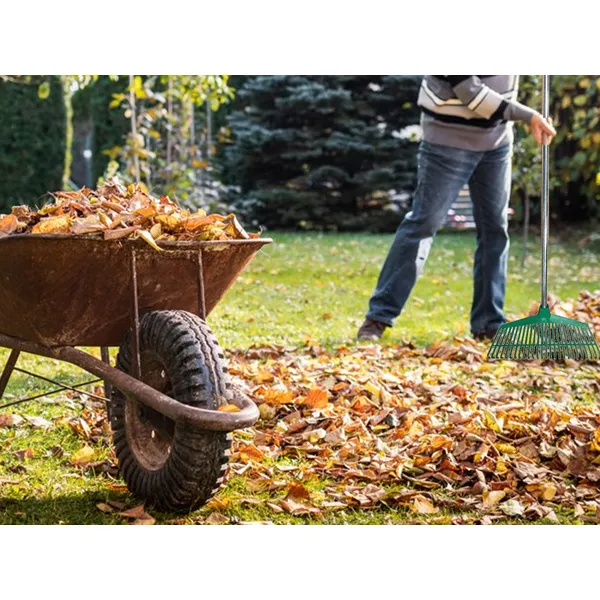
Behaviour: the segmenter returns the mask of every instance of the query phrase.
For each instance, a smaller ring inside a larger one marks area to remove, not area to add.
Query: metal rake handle
[[[541,220],[542,262],[541,287],[541,307],[547,307],[547,285],[548,267],[547,262],[549,227],[549,146],[544,143],[546,139],[546,134],[542,134],[542,207]],[[549,115],[549,75],[542,75],[542,115],[546,120]]]

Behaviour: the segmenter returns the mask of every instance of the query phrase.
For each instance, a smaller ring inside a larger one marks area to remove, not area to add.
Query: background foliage
[[[56,190],[65,186],[68,175],[70,158],[69,131],[69,109],[62,79],[57,76],[12,80],[0,79],[0,209],[5,210],[13,205],[26,203],[32,205],[38,203],[41,196],[49,190]]]
[[[126,180],[142,179],[157,193],[169,194],[190,207],[204,206],[212,210],[235,210],[245,222],[270,228],[393,231],[408,208],[415,181],[418,113],[416,98],[420,77],[394,76],[131,76],[78,76],[0,76],[0,169],[0,203],[6,208],[18,202],[36,203],[45,192],[67,186],[73,152],[73,185],[94,185],[105,175],[118,174]],[[551,112],[559,133],[551,148],[551,216],[561,222],[597,220],[600,203],[600,75],[552,76]],[[536,224],[539,210],[539,150],[528,135],[528,127],[517,123],[513,172],[513,204],[518,222],[522,219],[525,195],[531,200],[531,220]],[[540,110],[540,76],[522,76],[519,100]],[[82,155],[91,152],[90,165]]]
[[[227,177],[241,187],[242,199],[237,204],[252,220],[270,227],[354,230],[394,230],[405,212],[398,203],[401,194],[414,187],[416,168],[416,145],[406,138],[405,128],[418,122],[416,99],[420,78],[400,76],[263,76],[248,79],[237,94],[237,109],[228,118],[232,142],[224,150],[224,161]]]

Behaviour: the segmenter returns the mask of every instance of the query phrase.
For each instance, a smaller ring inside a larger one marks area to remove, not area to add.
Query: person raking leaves
[[[425,263],[435,234],[445,221],[448,211],[464,185],[468,184],[477,234],[474,261],[474,283],[470,322],[471,332],[476,339],[492,339],[500,326],[505,322],[504,307],[509,240],[508,229],[508,206],[510,194],[514,120],[527,123],[537,143],[541,145],[543,133],[547,145],[556,134],[551,122],[535,110],[517,102],[518,75],[428,75],[423,78],[418,97],[423,135],[418,152],[418,178],[411,211],[406,215],[397,230],[370,300],[366,317],[357,334],[360,340],[377,340],[401,313]]]

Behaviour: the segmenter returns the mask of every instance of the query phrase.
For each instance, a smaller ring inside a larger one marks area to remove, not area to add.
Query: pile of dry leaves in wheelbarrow
[[[0,236],[16,234],[92,235],[108,240],[127,238],[141,238],[159,251],[156,241],[198,241],[242,239],[254,238],[260,236],[245,231],[234,215],[207,214],[202,210],[191,212],[182,208],[166,196],[153,197],[142,184],[124,186],[112,179],[95,190],[86,188],[76,191],[61,191],[49,194],[54,200],[36,211],[27,206],[14,206],[9,215],[0,215]]]

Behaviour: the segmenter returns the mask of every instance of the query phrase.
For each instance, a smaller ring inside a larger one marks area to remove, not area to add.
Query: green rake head
[[[552,315],[548,307],[541,306],[537,315],[502,325],[496,333],[488,353],[489,359],[540,360],[548,359],[557,360],[567,358],[575,360],[592,360],[600,358],[600,352],[592,331],[589,325],[560,316]]]

